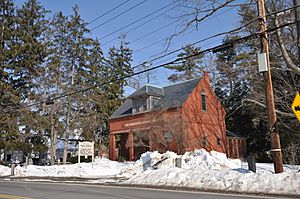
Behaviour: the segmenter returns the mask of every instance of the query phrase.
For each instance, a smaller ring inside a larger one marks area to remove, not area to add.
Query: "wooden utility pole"
[[[279,173],[283,172],[283,166],[281,149],[279,133],[277,132],[276,125],[276,120],[275,106],[273,92],[270,66],[269,55],[268,42],[266,30],[266,23],[265,4],[265,0],[258,0],[258,12],[260,20],[260,25],[261,31],[260,35],[261,49],[261,53],[266,53],[267,61],[267,71],[263,72],[264,79],[265,83],[265,91],[266,101],[268,116],[269,125],[271,136],[271,141],[272,147],[271,151],[273,156],[274,167],[275,173]]]

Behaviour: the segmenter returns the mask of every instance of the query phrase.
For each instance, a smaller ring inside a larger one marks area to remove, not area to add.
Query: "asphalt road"
[[[117,187],[113,186],[91,185],[60,183],[29,182],[0,181],[0,199],[19,199],[24,198],[28,199],[32,198],[41,199],[106,199],[229,199],[264,198],[264,197],[260,196],[246,196],[242,195],[222,194],[202,192],[192,192],[184,191],[166,190],[150,189]],[[265,197],[266,199],[271,197]]]

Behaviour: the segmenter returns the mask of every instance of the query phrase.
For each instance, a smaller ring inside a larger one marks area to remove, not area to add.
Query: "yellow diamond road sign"
[[[294,113],[300,122],[300,94],[298,93],[297,93],[291,107]]]

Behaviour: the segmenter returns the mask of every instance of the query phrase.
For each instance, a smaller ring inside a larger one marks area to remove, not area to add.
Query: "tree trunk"
[[[69,133],[66,133],[64,139],[64,143],[63,156],[63,160],[62,164],[65,165],[67,161],[67,154],[68,150],[67,152],[68,148],[68,139]]]
[[[56,143],[57,139],[56,139],[57,137],[56,132],[55,125],[53,117],[53,113],[51,111],[51,119],[50,117],[51,121],[51,142],[50,157],[50,161],[51,165],[54,165],[55,161],[56,153]]]
[[[67,160],[68,147],[68,143],[70,132],[70,115],[71,117],[70,110],[70,106],[69,99],[68,97],[67,111],[66,126],[66,130],[64,134],[64,142],[63,157],[63,164],[66,164]]]
[[[297,40],[298,56],[298,62],[299,64],[300,56],[300,20],[299,22],[300,18],[300,7],[296,7],[298,8],[295,8],[295,21],[297,21],[296,25],[297,31]],[[300,5],[300,0],[293,0],[294,7],[295,6]]]
[[[64,142],[63,159],[63,164],[66,164],[67,160],[67,156],[68,142],[70,134],[70,125],[71,109],[72,103],[70,99],[70,97],[68,97],[67,100],[67,111],[66,126],[66,130],[64,138]],[[71,83],[72,86],[74,83],[75,68],[74,59],[72,62]]]

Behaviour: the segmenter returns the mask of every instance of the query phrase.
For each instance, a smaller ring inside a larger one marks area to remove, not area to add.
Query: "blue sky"
[[[151,59],[153,55],[163,51],[165,46],[165,40],[142,50],[139,50],[155,42],[168,37],[178,29],[179,24],[169,17],[178,14],[178,10],[174,9],[169,12],[159,17],[147,24],[131,32],[126,35],[126,41],[130,43],[128,45],[133,51],[133,66],[137,65]],[[115,16],[123,12],[127,9],[144,0],[130,0],[112,12],[87,26],[91,29],[102,23],[112,18],[113,20],[96,29],[91,32],[91,36],[100,38],[128,24],[173,2],[173,0],[148,0],[138,6],[132,10],[117,18]],[[235,9],[225,8],[217,12],[217,16],[213,16],[199,25],[198,30],[190,30],[181,35],[174,38],[168,50],[172,51],[181,47],[186,44],[191,43],[221,32],[230,30],[235,27],[239,26],[239,20]],[[66,15],[72,15],[72,8],[76,3],[79,7],[79,12],[83,19],[88,22],[103,14],[109,10],[125,1],[126,0],[41,0],[40,2],[49,10],[53,13],[61,11]],[[106,38],[100,40],[104,53],[107,53],[109,47],[120,45],[119,35],[133,28],[138,26],[149,19],[162,13],[170,8],[163,10],[121,31]],[[159,69],[151,73],[152,74],[150,83],[155,85],[162,86],[171,83],[166,80],[171,71],[164,69]],[[204,49],[220,44],[222,37],[219,37],[196,45]],[[176,53],[172,55],[164,58],[153,63],[154,65],[163,63],[176,57]],[[162,29],[136,42],[132,42],[142,36],[157,29]],[[18,0],[15,2],[19,5],[24,1]],[[126,92],[131,92],[130,89]]]

